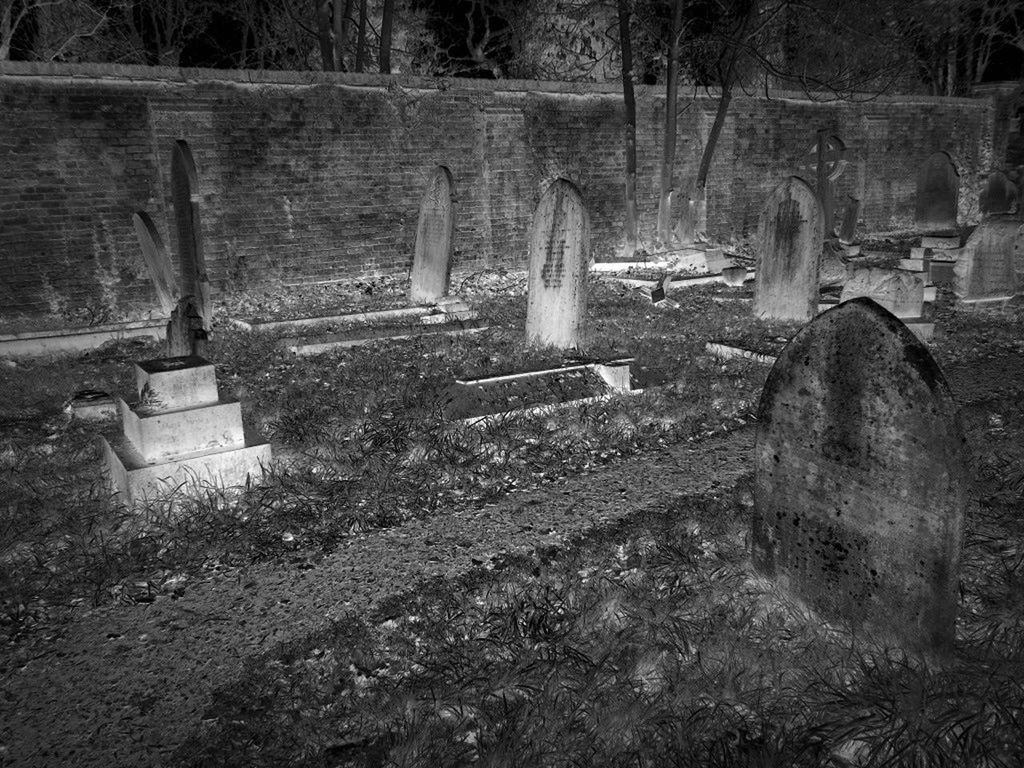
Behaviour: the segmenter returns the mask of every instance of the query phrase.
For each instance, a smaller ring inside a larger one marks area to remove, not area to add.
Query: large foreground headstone
[[[821,207],[814,190],[800,178],[793,176],[785,180],[771,193],[761,213],[758,227],[759,247],[757,259],[754,302],[754,312],[758,317],[785,320],[808,321],[815,315],[818,302],[818,280],[824,233],[824,222]]]
[[[589,220],[581,195],[575,186],[566,179],[556,179],[543,194],[534,214],[530,237],[526,334],[528,342],[564,348],[578,347],[581,336],[586,303],[586,281],[589,257]]]
[[[982,221],[973,232],[963,248],[959,250],[954,268],[954,292],[960,300],[968,303],[1004,300],[1015,297],[1024,287],[1021,282],[1023,275],[1018,274],[1017,256],[1024,248],[1024,222],[1011,217],[994,217]]]
[[[957,225],[957,206],[959,190],[959,175],[949,154],[945,152],[936,152],[930,156],[920,168],[917,179],[917,192],[915,214],[916,225],[923,231],[943,231],[955,229]]]
[[[755,455],[755,481],[752,550],[755,566],[828,617],[884,630],[913,647],[946,647],[953,641],[966,491],[965,442],[949,387],[931,354],[899,320],[868,298],[857,298],[823,314],[802,329],[780,355],[768,377],[759,403]]]
[[[421,201],[417,227],[414,257],[410,281],[409,299],[413,303],[432,303],[448,294],[450,276],[454,226],[453,205],[453,186],[450,172],[445,167],[437,167],[432,175]]]
[[[986,215],[1001,214],[1011,212],[1017,203],[1018,193],[1016,185],[1001,171],[995,171],[989,175],[979,200],[981,212]]]

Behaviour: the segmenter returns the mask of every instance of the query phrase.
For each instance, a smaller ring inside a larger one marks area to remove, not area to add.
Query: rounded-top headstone
[[[937,152],[929,156],[919,171],[917,179],[917,191],[915,213],[916,226],[925,231],[944,231],[956,229],[957,224],[957,209],[959,189],[959,175],[951,156],[945,152]]]
[[[410,279],[409,300],[413,303],[433,303],[447,295],[449,286],[454,227],[453,204],[453,186],[450,172],[445,167],[437,167],[432,174],[421,200],[416,236],[413,264]]]
[[[581,338],[586,304],[586,282],[589,258],[589,220],[581,195],[575,186],[566,179],[556,179],[544,193],[534,213],[530,234],[526,334],[528,342],[561,348],[578,347]]]
[[[980,196],[979,204],[982,213],[987,215],[1008,213],[1013,210],[1017,202],[1017,188],[1002,171],[995,171],[987,178],[985,187]]]
[[[799,177],[791,176],[775,188],[768,198],[761,212],[758,229],[758,251],[755,280],[754,311],[757,316],[768,319],[808,321],[817,313],[819,287],[818,283],[824,233],[824,220],[821,206],[815,191]]]
[[[820,315],[796,335],[774,364],[761,395],[755,446],[755,482],[752,549],[754,566],[799,596],[824,616],[887,631],[913,647],[946,648],[953,638],[966,489],[964,437],[950,390],[932,355],[903,323],[870,299],[856,298]]]

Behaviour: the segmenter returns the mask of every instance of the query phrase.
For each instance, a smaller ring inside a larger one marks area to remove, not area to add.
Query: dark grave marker
[[[449,286],[454,227],[452,178],[448,168],[438,166],[433,173],[421,201],[417,227],[414,257],[410,280],[409,301],[418,304],[433,303],[447,294]]]
[[[913,647],[946,648],[953,642],[967,481],[964,438],[950,389],[931,354],[902,322],[868,298],[856,298],[822,314],[798,333],[773,366],[760,398],[755,449],[755,481],[752,550],[755,567],[801,597],[824,616],[887,631]]]
[[[987,215],[1008,213],[1012,211],[1017,202],[1018,194],[1017,188],[1002,171],[995,171],[989,175],[979,200],[981,212]]]
[[[959,175],[949,154],[945,152],[936,152],[927,159],[918,172],[915,217],[917,227],[924,231],[941,231],[954,230],[957,225],[957,208],[959,188]]]
[[[578,347],[581,337],[586,301],[586,281],[589,257],[589,220],[581,195],[575,186],[566,179],[557,179],[544,192],[534,214],[530,233],[526,335],[529,342],[561,348]]]
[[[171,170],[171,186],[177,236],[179,263],[180,296],[191,300],[195,312],[201,319],[203,329],[208,332],[211,328],[210,286],[203,254],[197,171],[187,142],[177,141],[173,147]]]
[[[755,283],[754,312],[758,317],[785,320],[807,321],[813,317],[817,309],[819,269],[823,244],[824,227],[821,206],[813,189],[803,180],[793,176],[785,180],[771,193],[761,213],[758,230],[759,244]]]
[[[845,244],[853,244],[856,240],[856,229],[860,214],[861,208],[861,200],[852,196],[848,196],[848,201],[844,213],[839,236],[840,241]]]

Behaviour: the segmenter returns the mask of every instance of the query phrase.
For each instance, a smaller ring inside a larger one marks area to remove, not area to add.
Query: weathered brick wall
[[[148,211],[173,256],[177,247],[170,174],[173,143],[186,140],[196,163],[204,255],[215,291],[335,280],[375,272],[404,273],[410,268],[420,194],[434,167],[445,164],[453,174],[456,193],[455,269],[524,264],[527,225],[542,188],[564,175],[580,186],[590,210],[597,258],[612,257],[622,243],[622,101],[617,88],[524,82],[485,82],[310,73],[268,73],[6,63],[0,69],[0,318],[8,322],[54,314],[73,324],[142,316],[157,307],[130,219],[134,210]],[[775,182],[809,164],[817,127],[824,127],[844,138],[851,161],[838,190],[862,196],[866,225],[877,228],[908,224],[912,216],[916,166],[937,148],[949,151],[962,166],[966,201],[989,166],[992,136],[991,102],[960,99],[880,99],[860,104],[825,104],[777,95],[734,98],[720,141],[709,183],[709,226],[719,236],[739,235],[755,227],[760,204]],[[664,100],[661,88],[639,87],[639,199],[643,229],[649,234],[655,220]],[[715,98],[681,98],[676,178],[693,176],[714,115]]]

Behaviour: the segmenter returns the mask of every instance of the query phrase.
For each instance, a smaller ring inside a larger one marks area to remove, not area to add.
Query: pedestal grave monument
[[[243,485],[250,479],[258,480],[271,457],[270,444],[248,440],[244,430],[239,401],[219,398],[213,365],[202,357],[184,356],[141,361],[135,364],[137,399],[131,405],[118,397],[116,401],[124,435],[111,443],[101,437],[112,487],[129,503],[173,490],[183,485],[189,488],[200,488],[204,485],[230,486]]]

